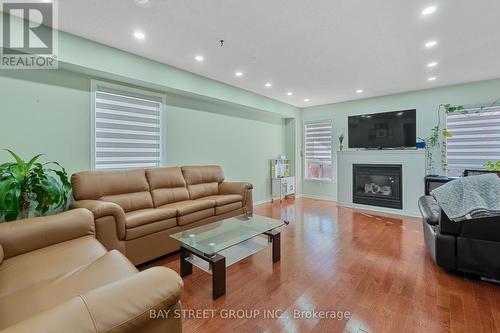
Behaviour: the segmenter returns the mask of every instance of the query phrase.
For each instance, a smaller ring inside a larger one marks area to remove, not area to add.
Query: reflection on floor
[[[203,313],[185,312],[184,332],[425,332],[500,332],[500,286],[484,282],[472,281],[445,272],[435,265],[425,250],[420,219],[385,215],[378,216],[371,213],[337,206],[333,202],[308,199],[299,199],[257,206],[254,213],[291,221],[282,233],[282,254],[280,262],[272,265],[270,247],[228,268],[226,295],[214,301],[211,297],[211,276],[195,267],[193,274],[184,279],[185,287],[181,304],[185,310],[216,310]],[[165,265],[179,272],[178,253],[156,261],[153,265]],[[317,318],[321,310],[328,317],[346,317],[341,320],[333,318]]]

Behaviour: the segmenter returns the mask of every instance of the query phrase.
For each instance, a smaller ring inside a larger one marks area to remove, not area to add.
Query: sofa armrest
[[[114,203],[97,200],[80,200],[72,203],[70,208],[85,208],[91,211],[94,216],[95,221],[96,220],[103,217],[110,216],[114,217],[116,224],[118,238],[121,240],[125,240],[126,226],[126,219],[124,211],[120,206]]]
[[[143,332],[147,331],[162,332],[181,332],[181,320],[179,302],[183,284],[177,273],[165,267],[153,267],[128,278],[103,286],[76,297],[67,302],[14,325],[1,332],[8,333],[49,332],[55,333],[78,332]],[[163,316],[153,316],[159,313]]]
[[[431,196],[423,196],[419,198],[418,205],[421,213],[425,222],[431,225],[438,225],[439,221],[441,210],[438,204],[435,199]]]
[[[249,213],[253,212],[253,198],[252,193],[253,185],[249,183],[245,182],[223,182],[219,184],[219,194],[237,194],[242,195],[243,199],[243,206],[248,214]]]
[[[5,259],[52,245],[88,235],[95,235],[95,226],[93,216],[88,210],[81,209],[64,212],[51,216],[39,217],[3,223],[0,224],[0,241],[3,251],[3,258]]]

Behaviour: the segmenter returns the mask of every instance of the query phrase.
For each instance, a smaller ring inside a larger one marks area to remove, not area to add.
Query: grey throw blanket
[[[500,215],[500,178],[494,173],[475,176],[465,177],[460,178],[447,183],[435,189],[431,193],[434,197],[441,208],[452,221],[459,221],[474,218],[489,216]]]

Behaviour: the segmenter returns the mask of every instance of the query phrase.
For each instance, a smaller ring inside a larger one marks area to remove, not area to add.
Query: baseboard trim
[[[338,205],[344,207],[362,210],[376,212],[398,215],[413,217],[421,217],[420,213],[415,212],[400,210],[392,209],[388,208],[371,206],[367,205],[356,204],[344,202],[337,202]]]
[[[336,198],[332,197],[324,196],[320,196],[305,194],[303,194],[299,197],[305,198],[321,200],[331,201],[336,202]]]

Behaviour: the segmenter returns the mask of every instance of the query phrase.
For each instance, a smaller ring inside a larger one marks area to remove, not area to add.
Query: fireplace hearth
[[[402,165],[372,164],[353,164],[353,203],[400,209],[402,209]]]

